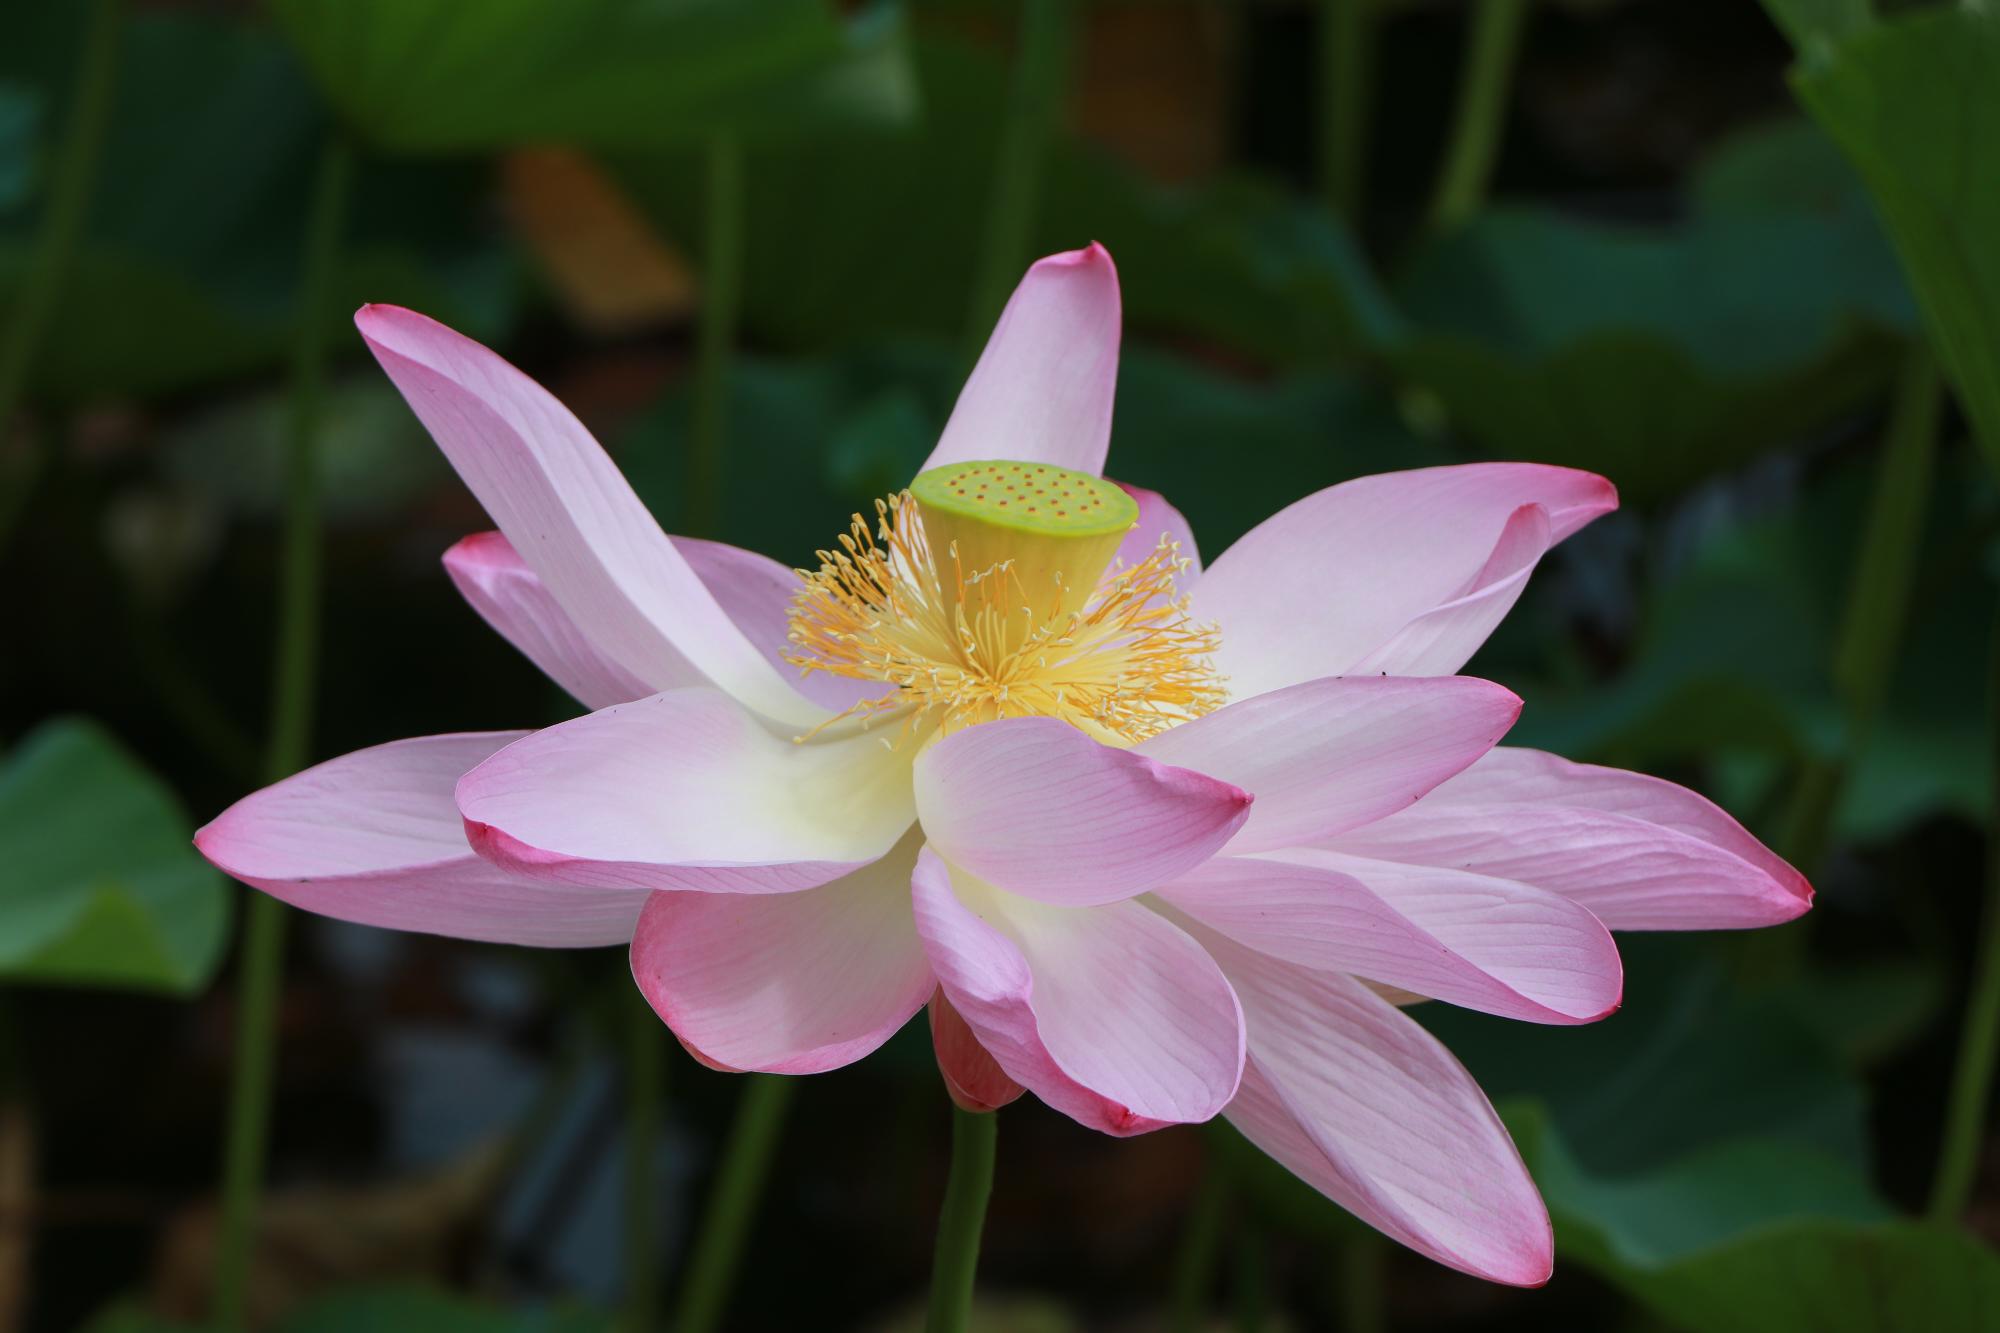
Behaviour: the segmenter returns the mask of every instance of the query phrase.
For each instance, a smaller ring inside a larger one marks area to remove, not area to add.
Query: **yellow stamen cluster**
[[[1040,715],[1066,721],[1110,744],[1130,744],[1218,708],[1225,700],[1224,685],[1209,660],[1218,645],[1216,630],[1190,622],[1173,580],[1191,564],[1165,536],[1145,560],[1109,575],[1078,611],[1063,611],[1060,588],[1030,598],[1008,560],[984,569],[964,569],[956,543],[938,559],[926,540],[920,508],[906,492],[877,503],[875,530],[858,514],[836,551],[819,551],[820,569],[807,573],[791,609],[787,660],[803,670],[892,684],[899,688],[850,708],[840,719],[901,720],[908,738],[1004,718]]]

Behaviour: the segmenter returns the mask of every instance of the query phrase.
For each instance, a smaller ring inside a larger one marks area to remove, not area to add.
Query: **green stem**
[[[1270,1313],[1269,1272],[1264,1239],[1256,1227],[1245,1225],[1236,1233],[1234,1288],[1237,1327],[1240,1333],[1257,1333],[1266,1327]]]
[[[763,1189],[793,1091],[792,1080],[776,1075],[749,1075],[703,1216],[686,1272],[673,1326],[677,1333],[707,1333],[718,1326],[735,1278],[742,1248]]]
[[[939,1220],[926,1333],[964,1333],[970,1321],[982,1231],[992,1186],[997,1134],[997,1113],[971,1112],[954,1105],[951,1166]]]
[[[1343,1242],[1339,1263],[1340,1287],[1337,1295],[1342,1315],[1341,1333],[1385,1333],[1388,1327],[1386,1276],[1387,1246],[1381,1237],[1372,1232],[1358,1232]]]
[[[1505,123],[1512,74],[1529,0],[1473,0],[1473,12],[1447,152],[1434,191],[1427,222],[1427,233],[1437,236],[1455,229],[1475,215],[1487,194]]]
[[[1377,29],[1376,0],[1322,0],[1319,24],[1319,132],[1318,147],[1320,188],[1329,211],[1353,221],[1359,218],[1364,199],[1368,138],[1373,89],[1373,64]]]
[[[694,419],[690,452],[685,527],[691,535],[713,537],[720,527],[730,377],[740,314],[744,227],[744,168],[741,145],[730,135],[716,135],[707,149],[706,222],[702,304],[698,329]]]
[[[32,451],[17,464],[8,464],[4,448],[42,341],[83,231],[102,145],[115,97],[116,70],[123,0],[94,0],[89,14],[66,134],[52,166],[48,199],[36,239],[34,253],[11,319],[0,339],[0,538],[21,510],[40,466]]]
[[[1910,351],[1900,374],[1853,570],[1832,664],[1833,681],[1841,703],[1846,732],[1840,758],[1809,760],[1802,772],[1783,838],[1784,850],[1809,877],[1819,871],[1827,849],[1833,815],[1847,775],[1867,745],[1893,674],[1907,616],[1934,471],[1937,436],[1943,401],[1943,381],[1933,354],[1921,342]]]
[[[1171,1333],[1197,1333],[1207,1325],[1209,1300],[1214,1283],[1229,1192],[1226,1166],[1211,1155],[1185,1221],[1175,1261],[1168,1327]]]
[[[1072,43],[1071,0],[1023,0],[1011,88],[999,141],[992,188],[968,315],[968,346],[977,354],[1027,264],[1049,141],[1061,117]]]
[[[1932,1219],[1955,1222],[1965,1210],[1976,1175],[1993,1084],[1996,1054],[2000,1049],[2000,614],[1995,615],[1989,688],[1991,762],[1995,776],[1995,803],[1988,838],[1987,891],[1982,909],[1981,936],[1948,1102],[1942,1142],[1928,1210]]]
[[[324,333],[353,167],[352,149],[336,134],[323,147],[310,204],[292,371],[292,408],[273,703],[266,768],[271,781],[290,775],[305,764],[313,709],[319,609],[318,437],[325,361]],[[214,1297],[215,1326],[226,1333],[242,1328],[266,1152],[285,928],[284,907],[274,898],[252,892],[248,908],[238,989],[238,1021],[227,1135]]]
[[[632,1333],[650,1333],[657,1321],[659,1248],[656,1221],[657,1181],[655,1149],[662,1109],[663,1045],[665,1034],[661,1022],[644,997],[633,988],[628,1002],[627,1143],[625,1214],[625,1324]]]

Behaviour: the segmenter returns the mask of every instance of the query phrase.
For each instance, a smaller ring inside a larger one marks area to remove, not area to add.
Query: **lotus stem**
[[[266,768],[273,782],[298,770],[305,763],[313,712],[319,620],[318,438],[322,407],[326,326],[354,165],[352,148],[336,132],[322,150],[310,201],[291,379],[291,417],[273,700]],[[214,1326],[229,1333],[244,1327],[246,1295],[266,1156],[286,911],[275,898],[252,892],[249,899],[238,990],[238,1022],[227,1129],[214,1296]]]
[[[0,341],[0,538],[4,536],[22,506],[39,465],[32,454],[22,460],[17,470],[9,469],[4,447],[52,313],[81,238],[102,144],[114,101],[123,0],[93,0],[77,71],[76,90],[64,139],[52,166],[48,199],[18,303]]]
[[[713,537],[719,533],[730,385],[740,315],[744,238],[744,167],[742,147],[733,136],[718,133],[708,144],[703,294],[697,333],[695,398],[684,527],[692,536]]]
[[[997,1113],[971,1112],[954,1105],[951,1166],[939,1220],[926,1333],[965,1333],[970,1321],[981,1237],[992,1184],[997,1135]]]
[[[663,1046],[665,1038],[658,1016],[635,989],[628,997],[627,1136],[625,1216],[625,1324],[632,1333],[650,1333],[656,1324],[658,1306],[659,1237],[656,1224],[657,1182],[655,1149],[662,1110]]]
[[[1072,37],[1071,0],[1023,0],[1009,100],[1001,130],[985,232],[980,249],[968,319],[968,347],[977,354],[1027,263],[1049,142],[1061,118],[1068,75]]]
[[[791,1079],[774,1075],[751,1075],[744,1090],[701,1222],[682,1288],[673,1327],[677,1333],[708,1333],[717,1327],[731,1290],[745,1240],[762,1192],[793,1092]]]
[[[1988,840],[1987,884],[1974,978],[1966,1009],[1948,1102],[1941,1147],[1929,1204],[1929,1216],[1940,1221],[1956,1221],[1965,1210],[1976,1177],[2000,1039],[2000,780],[1996,780],[1995,800]],[[1996,613],[1992,644],[1989,690],[1991,764],[2000,776],[2000,613]]]
[[[1224,1219],[1228,1206],[1228,1180],[1224,1163],[1211,1155],[1186,1217],[1176,1255],[1168,1327],[1171,1333],[1198,1333],[1207,1326],[1209,1303],[1217,1269]]]
[[[1333,214],[1358,223],[1364,200],[1368,139],[1374,87],[1373,68],[1377,27],[1376,0],[1321,0],[1318,59],[1319,134],[1318,141],[1319,186],[1326,205]]]
[[[1433,194],[1426,229],[1431,236],[1446,234],[1464,224],[1479,210],[1487,195],[1506,119],[1512,76],[1529,0],[1475,0],[1448,147]]]

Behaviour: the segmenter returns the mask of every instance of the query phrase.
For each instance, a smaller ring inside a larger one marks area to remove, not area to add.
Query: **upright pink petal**
[[[1423,1027],[1358,981],[1278,961],[1202,932],[1242,999],[1251,1050],[1241,1089],[1226,1115],[1247,1138],[1329,1198],[1387,1235],[1443,1264],[1488,1280],[1522,1286],[1540,1286],[1553,1270],[1553,1240],[1546,1209],[1508,1134],[1473,1078]]]
[[[1118,361],[1121,317],[1117,274],[1108,251],[1095,243],[1084,249],[1050,256],[1035,263],[1014,292],[960,395],[952,415],[924,469],[973,460],[1015,460],[1050,464],[1101,475],[1108,448]]]
[[[610,708],[531,734],[472,769],[458,784],[457,801],[475,850],[509,869],[566,883],[595,887],[759,893],[796,891],[839,878],[885,855],[914,821],[907,757],[886,749],[875,734],[805,744],[772,732],[719,690],[678,690]]]
[[[909,907],[909,882],[917,845],[913,834],[898,851],[829,884],[791,894],[657,893],[649,897],[630,951],[634,977],[650,1004],[684,1044],[717,1067],[791,1074],[817,1073],[852,1063],[877,1049],[925,1005],[936,987]]]
[[[1352,974],[1394,989],[1524,1021],[1565,1024],[1595,1021],[1617,1008],[1622,991],[1622,969],[1612,937],[1589,911],[1566,898],[1527,886],[1449,871],[1389,865],[1296,849],[1266,857],[1219,857],[1158,892],[1175,909],[1246,946],[1304,967]]]
[[[1113,563],[1113,569],[1134,566],[1152,554],[1164,537],[1177,543],[1180,558],[1189,562],[1189,567],[1177,581],[1178,591],[1185,594],[1201,575],[1201,560],[1194,533],[1186,518],[1158,492],[1120,482],[1119,486],[1133,498],[1139,507],[1138,519],[1121,544]]]
[[[581,423],[549,393],[488,349],[420,315],[392,306],[370,305],[357,312],[356,323],[372,351],[473,493],[568,616],[602,653],[638,680],[677,679],[687,663],[753,708],[784,723],[811,726],[825,714],[802,698],[738,630]]]
[[[1141,742],[1136,752],[1163,762],[1190,768],[1241,787],[1256,797],[1250,816],[1229,847],[1233,853],[1273,850],[1313,842],[1383,817],[1410,804],[1490,750],[1517,718],[1521,700],[1502,687],[1472,678],[1355,677],[1317,680],[1242,700]]]
[[[455,586],[479,615],[558,685],[590,710],[642,698],[660,689],[707,683],[685,660],[681,679],[644,683],[599,651],[561,608],[502,533],[488,532],[465,537],[446,552],[442,561]]]
[[[626,891],[569,889],[510,873],[478,858],[467,843],[452,792],[461,774],[524,733],[504,732],[437,736],[393,742],[324,762],[240,800],[196,834],[196,845],[219,869],[294,906],[344,921],[477,940],[552,947],[577,947],[628,941],[645,897]]]
[[[939,988],[929,1001],[929,1019],[935,1057],[950,1096],[961,1108],[978,1113],[992,1112],[1017,1099],[1026,1090],[1004,1072]]]
[[[1085,907],[1135,896],[1210,858],[1230,839],[1250,813],[1251,796],[1236,786],[1123,749],[1102,745],[1067,723],[1035,716],[989,722],[952,734],[925,750],[915,764],[916,806],[926,838],[945,860],[1000,888],[1051,903]]]
[[[1225,979],[1202,948],[1180,930],[1134,900],[1087,908],[1055,907],[1005,893],[948,867],[928,848],[920,855],[912,883],[917,928],[946,997],[1008,1076],[1087,1126],[1120,1136],[1213,1117],[1233,1096],[1242,1070],[1242,1016]]]
[[[1618,930],[1726,929],[1764,926],[1789,920],[1809,909],[1813,891],[1802,876],[1718,807],[1692,791],[1646,775],[1575,763],[1531,749],[1498,748],[1414,806],[1373,825],[1341,835],[1327,846],[1352,854],[1414,865],[1450,867],[1533,885],[1564,895]]]
[[[1476,464],[1370,476],[1343,483],[1301,500],[1260,525],[1213,562],[1191,594],[1194,617],[1218,623],[1223,634],[1216,662],[1239,699],[1313,678],[1364,671],[1394,674],[1452,674],[1462,665],[1513,602],[1541,551],[1617,505],[1612,485],[1594,474],[1532,464]]]

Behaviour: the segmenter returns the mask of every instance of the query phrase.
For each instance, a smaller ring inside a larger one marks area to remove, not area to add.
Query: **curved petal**
[[[478,858],[467,843],[452,792],[461,774],[525,733],[499,732],[415,738],[372,747],[315,766],[238,801],[195,835],[198,850],[226,874],[306,911],[362,924],[484,941],[553,947],[576,947],[622,943],[630,938],[644,898],[631,892],[570,890],[509,873]]]
[[[547,391],[489,350],[434,321],[398,307],[369,304],[356,313],[356,323],[369,347],[467,485],[569,617],[605,655],[638,680],[679,680],[690,667],[761,713],[789,724],[811,726],[825,714],[801,697],[736,628],[583,425]]]
[[[917,928],[946,997],[1006,1074],[1084,1125],[1120,1136],[1213,1117],[1235,1093],[1243,1058],[1241,1013],[1223,976],[1200,946],[1166,920],[1133,900],[1088,909],[1055,907],[1002,892],[956,870],[927,848],[920,856],[912,882]]]
[[[895,687],[882,682],[862,681],[820,672],[803,673],[788,662],[791,605],[802,584],[797,572],[766,556],[724,543],[677,536],[671,541],[735,625],[799,693],[822,708],[841,713],[860,700],[876,697]],[[674,687],[665,683],[657,689]]]
[[[924,1006],[936,987],[912,918],[908,887],[919,839],[913,833],[888,856],[829,884],[791,894],[654,893],[648,898],[630,950],[633,977],[650,1004],[687,1047],[712,1066],[790,1074],[817,1073],[852,1063],[878,1048]]]
[[[939,988],[929,1001],[929,1020],[935,1056],[948,1093],[956,1104],[970,1112],[991,1112],[1015,1100],[1026,1090],[1004,1072]]]
[[[1133,498],[1140,508],[1138,518],[1122,542],[1106,575],[1107,579],[1117,570],[1138,564],[1153,552],[1164,537],[1176,543],[1181,558],[1188,562],[1188,567],[1177,580],[1177,590],[1185,595],[1200,576],[1202,567],[1198,548],[1191,526],[1183,515],[1158,492],[1120,482],[1119,486]]]
[[[447,550],[442,561],[455,586],[481,617],[558,685],[591,710],[644,697],[662,688],[706,683],[690,666],[679,681],[642,682],[598,650],[562,609],[501,533],[489,532],[467,536]]]
[[[1188,916],[1254,950],[1313,969],[1349,973],[1392,988],[1531,1023],[1571,1024],[1596,1021],[1616,1009],[1622,992],[1622,966],[1610,934],[1588,910],[1560,896],[1501,880],[1376,863],[1308,851],[1293,851],[1269,857],[1220,857],[1159,892],[1159,897]]]
[[[1619,931],[1749,928],[1791,920],[1809,909],[1814,892],[1802,875],[1765,847],[1722,809],[1687,788],[1641,774],[1572,762],[1536,750],[1498,748],[1406,811],[1341,836],[1329,845],[1339,851],[1413,865],[1451,867],[1532,885],[1567,896]]]
[[[1087,248],[1049,256],[1032,265],[1010,299],[964,387],[938,443],[922,470],[972,460],[1015,460],[1050,464],[1101,475],[1108,448],[1119,351],[1121,316],[1117,274],[1109,253],[1095,242]]]
[[[945,860],[1006,891],[1061,905],[1090,906],[1135,896],[1210,858],[1228,841],[1250,814],[1251,796],[1233,785],[1126,750],[1107,747],[1057,719],[1035,717],[993,721],[956,732],[924,750],[915,764],[916,807],[925,835]]]
[[[1277,961],[1200,932],[1242,997],[1251,1049],[1240,1092],[1225,1114],[1240,1132],[1292,1172],[1379,1231],[1449,1267],[1489,1280],[1521,1286],[1541,1286],[1553,1270],[1553,1238],[1546,1209],[1508,1134],[1474,1080],[1435,1037],[1357,980]]]
[[[1369,670],[1397,674],[1449,674],[1459,668],[1511,604],[1543,550],[1617,505],[1612,485],[1594,474],[1533,464],[1472,464],[1363,477],[1310,495],[1264,522],[1213,562],[1191,594],[1194,618],[1218,623],[1223,633],[1216,663],[1239,698],[1319,677]],[[1543,511],[1540,518],[1519,513],[1528,505]]]
[[[1232,853],[1271,850],[1308,843],[1379,819],[1408,805],[1491,749],[1518,716],[1522,701],[1501,686],[1469,677],[1418,678],[1356,677],[1317,680],[1239,701],[1141,742],[1136,752],[1236,784],[1257,798],[1247,821],[1230,845]]]
[[[707,689],[673,691],[605,709],[529,735],[471,770],[458,783],[457,802],[475,851],[509,869],[583,886],[755,893],[796,891],[839,878],[886,854],[914,820],[907,758],[868,734],[806,744],[773,734],[725,694]]]

